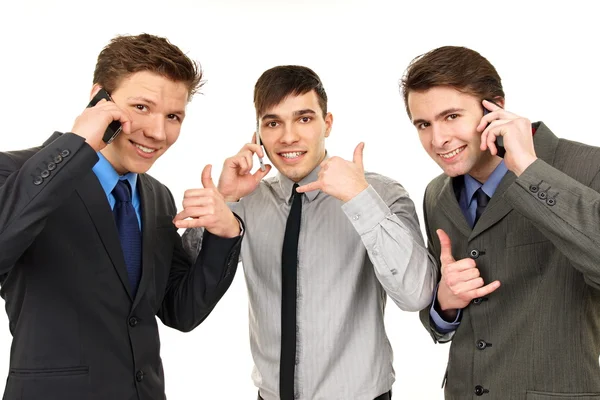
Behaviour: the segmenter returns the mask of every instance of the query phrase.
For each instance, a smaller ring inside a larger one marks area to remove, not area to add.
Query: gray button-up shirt
[[[305,193],[302,200],[302,218],[298,245],[297,332],[295,382],[296,398],[310,400],[370,400],[390,390],[395,378],[392,363],[392,350],[384,329],[384,311],[387,294],[402,310],[417,311],[430,305],[434,288],[433,263],[424,245],[413,203],[399,183],[378,174],[365,173],[370,186],[346,204],[318,190]],[[241,253],[249,297],[249,314],[251,350],[255,364],[252,377],[264,400],[279,400],[279,371],[281,336],[281,262],[284,233],[291,204],[293,181],[280,174],[275,177],[263,180],[255,191],[238,202],[228,204],[246,223],[246,231]],[[194,258],[201,247],[202,230],[189,228],[184,235],[184,245]],[[319,167],[298,184],[302,185],[317,180]]]

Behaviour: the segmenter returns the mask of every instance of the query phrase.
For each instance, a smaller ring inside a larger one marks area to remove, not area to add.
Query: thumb
[[[364,146],[365,146],[364,142],[360,142],[357,146],[354,151],[353,160],[353,162],[359,166],[360,168],[364,170],[363,163],[363,154]]]
[[[204,167],[204,168],[202,172],[201,181],[204,188],[216,188],[211,176],[212,166],[213,165],[209,164]]]
[[[258,183],[270,172],[271,168],[272,168],[270,164],[265,164],[265,171],[263,171],[259,168],[253,175],[253,178],[254,176],[256,182]]]
[[[441,245],[440,260],[444,266],[445,265],[451,263],[455,261],[454,257],[452,256],[451,241],[448,235],[442,229],[438,229],[436,232],[438,236]]]

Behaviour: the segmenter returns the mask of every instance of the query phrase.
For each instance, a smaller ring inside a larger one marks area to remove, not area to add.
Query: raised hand
[[[473,299],[485,296],[493,292],[500,286],[500,281],[496,281],[484,286],[484,282],[474,260],[470,258],[466,258],[456,261],[452,254],[450,237],[441,229],[437,229],[437,234],[440,242],[441,250],[440,254],[441,268],[441,278],[438,289],[437,298],[444,319],[449,321],[455,319],[459,309],[465,308]]]
[[[318,180],[314,182],[298,187],[297,191],[301,193],[318,189],[344,202],[349,201],[369,186],[364,174],[363,157],[364,143],[360,142],[355,149],[353,157],[353,161],[348,161],[338,157],[333,157],[326,160],[321,163],[321,169],[318,175]]]
[[[227,206],[223,197],[213,182],[211,175],[212,166],[209,164],[203,169],[201,180],[203,188],[187,190],[184,195],[183,203],[183,211],[176,215],[173,221],[177,228],[192,228],[203,227],[211,233],[217,236],[229,238],[235,237],[240,234],[240,226],[239,222]]]

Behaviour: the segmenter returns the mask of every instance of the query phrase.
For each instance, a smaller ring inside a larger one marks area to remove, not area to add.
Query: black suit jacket
[[[92,169],[99,156],[77,135],[56,133],[40,148],[0,154],[0,293],[5,300],[13,338],[9,374],[3,399],[86,400],[134,400],[165,399],[164,381],[156,316],[166,325],[182,331],[190,331],[205,319],[230,285],[237,267],[241,238],[225,239],[205,233],[206,243],[194,264],[182,248],[180,236],[172,222],[176,209],[171,193],[163,184],[142,173],[137,184],[141,200],[143,246],[141,283],[136,297],[132,298],[123,255],[113,215],[104,191]]]

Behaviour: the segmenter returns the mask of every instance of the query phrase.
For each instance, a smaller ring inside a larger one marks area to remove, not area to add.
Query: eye
[[[457,114],[451,114],[447,116],[448,121],[449,120],[453,120],[459,117],[459,115]]]
[[[168,114],[167,117],[169,120],[180,121],[181,121],[181,119],[178,115],[174,114]]]
[[[146,111],[147,109],[147,107],[146,106],[141,104],[137,104],[136,106],[135,104],[135,108],[138,110],[142,111]]]
[[[267,127],[272,128],[274,128],[278,126],[279,124],[275,121],[271,121],[267,123]]]
[[[312,119],[311,117],[305,116],[300,118],[300,122],[305,123],[307,123],[311,121]]]
[[[430,123],[426,122],[422,122],[422,123],[417,124],[417,129],[419,130],[423,130],[430,126]]]

